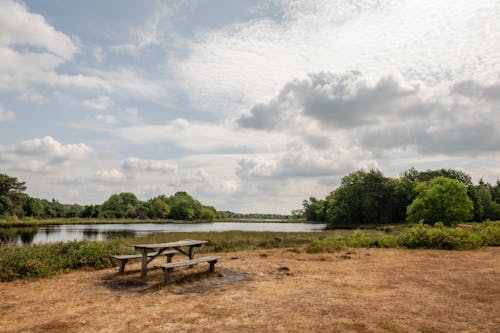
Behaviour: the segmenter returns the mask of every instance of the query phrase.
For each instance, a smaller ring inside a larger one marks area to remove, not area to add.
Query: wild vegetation
[[[0,220],[12,221],[21,218],[51,219],[56,218],[87,218],[110,219],[163,219],[197,221],[212,221],[218,216],[214,207],[204,205],[185,192],[180,191],[171,196],[160,195],[145,201],[140,201],[134,193],[126,192],[111,195],[105,202],[100,205],[61,204],[56,199],[48,200],[31,197],[24,193],[26,189],[26,184],[13,177],[0,173]]]
[[[303,213],[306,219],[312,221],[323,221],[327,223],[329,228],[351,228],[383,224],[390,224],[421,221],[432,225],[438,222],[442,222],[447,225],[453,225],[466,221],[473,221],[496,220],[500,219],[500,180],[493,185],[480,181],[478,185],[473,184],[469,175],[460,170],[446,169],[419,171],[413,168],[406,171],[398,178],[385,177],[380,170],[371,170],[367,172],[362,170],[351,173],[342,178],[340,186],[334,190],[324,199],[317,199],[313,197],[303,202]]]
[[[296,252],[304,251],[309,253],[332,252],[348,247],[404,248],[464,249],[471,249],[483,246],[500,246],[500,221],[448,227],[441,223],[431,226],[423,224],[393,228],[382,228],[367,230],[336,230],[312,233],[247,232],[172,233],[155,235],[145,238],[117,238],[102,242],[86,240],[51,244],[24,246],[0,246],[0,281],[4,281],[28,277],[42,277],[80,268],[98,269],[115,265],[109,255],[114,254],[125,254],[134,252],[128,244],[166,242],[186,238],[197,238],[209,240],[208,244],[200,248],[200,252],[220,252],[244,250],[279,248],[287,247]]]

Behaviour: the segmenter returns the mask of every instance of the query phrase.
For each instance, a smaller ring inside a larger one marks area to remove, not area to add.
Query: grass
[[[64,243],[24,246],[0,246],[0,282],[27,277],[42,277],[60,273],[73,269],[84,268],[98,269],[114,265],[109,256],[113,254],[124,254],[134,252],[128,244],[168,242],[183,239],[202,239],[210,241],[206,245],[200,248],[198,252],[219,252],[273,248],[292,248],[293,252],[303,249],[309,253],[334,252],[346,247],[409,248],[407,249],[422,248],[460,250],[477,248],[483,246],[500,246],[500,221],[461,225],[457,227],[446,227],[442,225],[430,226],[419,224],[395,231],[391,228],[387,229],[357,230],[333,230],[309,233],[253,232],[230,231],[226,232],[198,232],[161,234],[138,238],[117,238],[102,242],[85,240]]]

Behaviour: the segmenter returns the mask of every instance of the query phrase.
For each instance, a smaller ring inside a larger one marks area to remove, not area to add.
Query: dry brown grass
[[[365,249],[345,250],[332,254],[315,254],[297,253],[281,249],[226,253],[216,267],[218,274],[207,274],[204,266],[176,271],[172,285],[162,286],[160,271],[151,271],[147,284],[140,282],[137,270],[119,277],[114,270],[90,271],[78,271],[45,279],[23,280],[0,284],[0,332],[272,332],[500,332],[500,248],[484,248],[470,251],[402,250],[398,249]],[[127,268],[138,269],[138,263]]]

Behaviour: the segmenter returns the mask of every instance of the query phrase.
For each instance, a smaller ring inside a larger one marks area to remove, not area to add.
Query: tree
[[[415,183],[419,183],[424,181],[428,181],[439,176],[457,180],[461,182],[467,186],[472,185],[472,181],[470,175],[469,175],[463,171],[454,169],[441,169],[433,170],[419,171],[412,167],[401,174],[401,179],[409,181]]]
[[[5,214],[16,216],[23,216],[24,214],[23,206],[25,201],[29,197],[23,193],[26,189],[25,182],[21,182],[15,177],[11,177],[5,174],[0,174],[0,215]]]
[[[200,219],[206,221],[214,221],[217,216],[217,213],[214,207],[208,206],[202,206],[201,210],[200,211]]]
[[[473,215],[473,204],[467,193],[467,187],[459,180],[439,176],[430,180],[419,183],[415,189],[417,196],[407,208],[407,218],[409,222],[417,222],[422,221],[427,224],[434,224],[437,222],[442,222],[446,225],[452,225],[469,220]]]
[[[24,204],[24,209],[26,216],[38,217],[42,217],[44,214],[44,206],[43,201],[37,198],[34,198],[28,197]]]
[[[477,195],[480,201],[482,208],[480,219],[477,221],[480,221],[488,219],[492,220],[496,220],[500,219],[500,205],[493,200],[494,188],[493,186],[480,180],[479,184],[476,189]]]
[[[133,193],[127,192],[121,192],[123,193],[113,195],[107,200],[103,203],[100,209],[100,217],[109,218],[137,218],[137,209],[140,207],[141,203]]]
[[[341,186],[331,193],[326,200],[326,220],[330,228],[343,227],[353,227],[366,224],[375,224],[399,222],[404,219],[406,205],[409,203],[408,198],[408,186],[405,182],[384,177],[382,173],[378,170],[373,170],[367,171],[359,170],[348,175],[342,178],[341,182]]]
[[[303,210],[305,218],[309,221],[325,221],[325,200],[319,200],[314,197],[309,197],[309,201],[305,200],[303,202]]]
[[[186,193],[181,191],[182,192],[177,192],[172,196],[169,197],[167,201],[171,209],[170,211],[169,218],[180,220],[194,220],[200,218],[200,212],[202,207],[201,203],[196,200]]]
[[[170,213],[170,206],[166,203],[167,199],[163,196],[159,196],[157,197],[152,199],[148,201],[148,206],[149,210],[148,213],[148,217],[153,218],[166,219]]]

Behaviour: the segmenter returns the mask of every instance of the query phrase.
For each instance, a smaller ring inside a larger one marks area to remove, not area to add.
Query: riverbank
[[[230,251],[278,248],[290,248],[297,251],[302,248],[309,253],[332,253],[347,248],[400,248],[419,249],[417,248],[463,250],[489,246],[500,246],[500,221],[451,228],[442,226],[433,227],[420,224],[399,232],[372,230],[333,230],[317,232],[288,233],[284,232],[246,232],[238,231],[216,232],[185,232],[158,234],[146,237],[126,238],[117,238],[101,242],[88,240],[29,246],[0,246],[0,281],[6,281],[20,278],[43,277],[82,268],[101,269],[115,264],[109,257],[113,254],[125,254],[133,252],[128,244],[145,243],[158,243],[175,241],[181,239],[204,239],[210,242],[201,248],[201,252],[226,252]]]
[[[43,219],[27,218],[25,219],[0,219],[0,227],[30,227],[50,225],[57,225],[70,224],[74,225],[83,224],[130,224],[141,223],[145,224],[149,223],[166,224],[192,224],[203,223],[224,222],[257,223],[308,223],[315,224],[319,222],[311,222],[300,219],[287,219],[283,220],[269,219],[238,219],[234,218],[218,219],[214,221],[200,220],[195,220],[191,221],[187,220],[157,219],[110,219],[88,218],[59,218]]]
[[[484,248],[466,251],[415,250],[393,249],[344,249],[332,253],[310,254],[299,248],[294,251],[285,249],[224,252],[214,274],[208,274],[205,267],[199,265],[192,269],[175,269],[172,284],[164,286],[161,282],[161,270],[151,271],[146,284],[139,280],[139,263],[128,264],[129,273],[119,276],[114,268],[96,271],[77,271],[44,279],[21,280],[0,284],[0,326],[2,332],[141,332],[430,332],[495,332],[500,326],[500,248]]]

